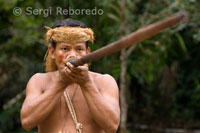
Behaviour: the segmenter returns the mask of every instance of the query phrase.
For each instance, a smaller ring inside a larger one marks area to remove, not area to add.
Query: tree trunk
[[[120,61],[121,61],[121,65],[120,80],[120,102],[121,110],[120,127],[120,133],[126,133],[127,114],[127,109],[128,107],[126,99],[126,92],[127,88],[126,83],[126,75],[127,71],[126,60],[126,49],[122,49],[124,50],[121,50]],[[125,14],[125,0],[121,0],[121,12],[120,16],[121,20],[121,25],[120,29],[121,39],[124,35],[125,37],[125,27],[126,23]]]
[[[128,107],[126,99],[126,89],[127,91],[126,87],[127,89],[126,82],[126,75],[127,71],[126,60],[126,52],[124,48],[121,52],[120,60],[121,62],[121,66],[120,81],[120,96],[121,112],[120,127],[120,133],[125,133],[126,131],[127,114],[127,109]]]

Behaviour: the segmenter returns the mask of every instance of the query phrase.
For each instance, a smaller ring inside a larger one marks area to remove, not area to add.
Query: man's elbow
[[[21,112],[21,124],[23,128],[27,131],[28,131],[32,130],[35,126],[33,124],[32,119],[31,121],[30,117],[25,116],[24,112],[22,110]]]
[[[119,119],[118,119],[114,121],[112,125],[111,125],[109,129],[107,129],[106,133],[116,133],[119,126]]]
[[[110,128],[106,130],[106,133],[116,133],[118,128],[118,126],[112,126],[114,127],[110,127]]]
[[[26,119],[21,119],[21,123],[23,128],[27,131],[29,131],[33,129],[35,127],[31,126],[30,122]]]

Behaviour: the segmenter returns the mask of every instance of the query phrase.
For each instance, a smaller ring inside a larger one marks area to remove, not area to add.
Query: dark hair
[[[87,28],[87,27],[83,22],[76,20],[74,20],[69,18],[67,19],[61,20],[55,23],[52,27],[53,28],[66,26],[75,27]],[[51,45],[54,47],[52,48],[56,48],[56,43],[53,39],[51,42]],[[89,43],[90,42],[86,41],[86,48],[88,48]]]

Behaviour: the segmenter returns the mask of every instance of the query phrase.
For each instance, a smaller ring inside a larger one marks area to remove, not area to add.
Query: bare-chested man
[[[70,19],[66,19],[56,23],[52,28],[48,28],[47,35],[46,33],[47,40],[51,42],[48,48],[48,54],[46,58],[46,69],[47,73],[38,73],[32,76],[27,85],[26,92],[26,97],[21,110],[21,119],[22,125],[25,130],[30,130],[37,126],[39,133],[77,133],[81,131],[83,133],[115,133],[119,125],[120,114],[119,101],[118,87],[113,77],[107,74],[101,74],[89,71],[87,63],[83,66],[75,67],[67,61],[72,58],[79,58],[86,55],[90,52],[90,48],[88,46],[88,41],[93,41],[93,33],[91,29],[87,28],[82,22]],[[73,111],[75,113],[75,117],[77,117],[77,121],[72,118]],[[68,101],[67,105],[67,94],[69,94]],[[72,106],[69,105],[71,100]]]

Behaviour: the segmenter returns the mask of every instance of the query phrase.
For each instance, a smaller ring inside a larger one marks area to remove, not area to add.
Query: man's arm
[[[74,67],[71,63],[67,63],[66,73],[67,73],[70,80],[80,85],[82,91],[87,103],[93,117],[99,126],[107,133],[112,133],[116,132],[119,125],[120,116],[119,99],[119,94],[118,87],[114,79],[114,78],[109,75],[99,75],[94,79],[90,76],[87,65],[76,67]]]
[[[94,81],[89,82],[82,86],[82,91],[84,95],[93,117],[97,123],[105,132],[110,133],[114,133],[116,132],[119,125],[120,117],[119,97],[118,87],[114,79],[114,78],[109,75],[103,75],[98,78],[96,82]],[[100,90],[100,91],[96,88],[98,87]]]
[[[25,130],[30,130],[35,127],[47,117],[50,112],[54,107],[55,103],[56,104],[63,93],[62,89],[65,88],[63,85],[59,84],[59,82],[47,80],[47,75],[41,74],[35,74],[29,81],[27,85],[26,92],[26,98],[23,104],[21,111],[21,121],[22,125]],[[42,93],[42,87],[44,87],[48,82],[48,85],[51,81],[51,86],[46,86],[48,87],[44,93]]]

